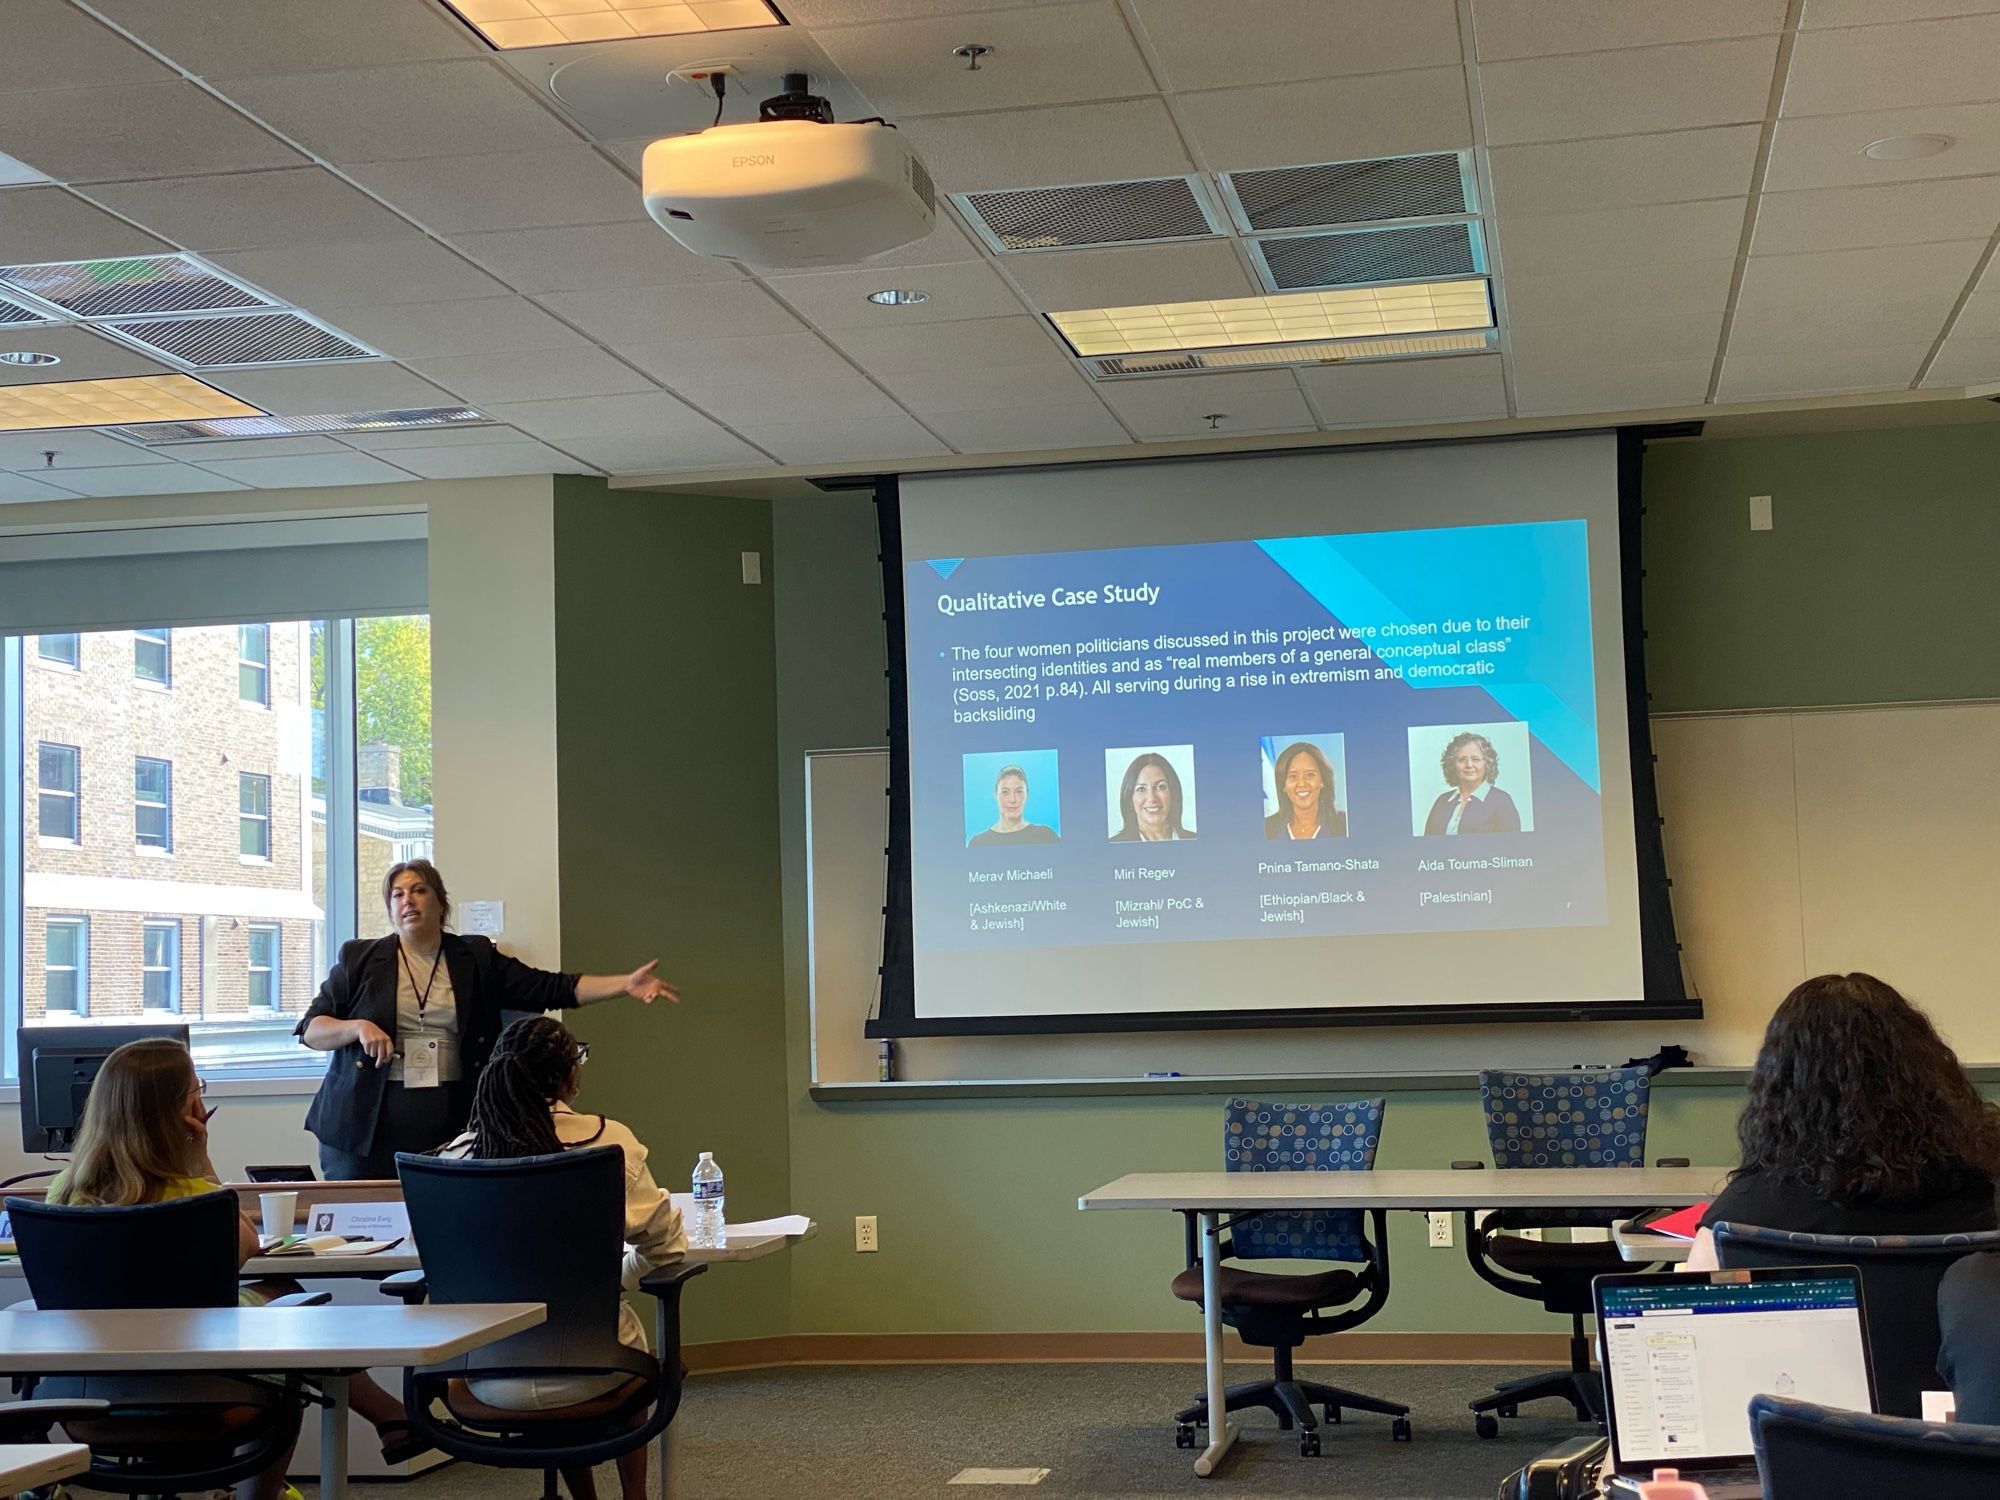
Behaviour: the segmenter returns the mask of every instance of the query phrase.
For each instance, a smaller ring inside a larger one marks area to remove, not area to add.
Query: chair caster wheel
[[[1412,1441],[1413,1435],[1412,1425],[1407,1417],[1397,1417],[1392,1424],[1392,1440],[1407,1443]]]
[[[1342,1421],[1341,1408],[1335,1405],[1328,1405],[1322,1408],[1324,1420],[1329,1424],[1338,1424]]]
[[[1482,1439],[1492,1439],[1498,1437],[1499,1427],[1497,1419],[1489,1413],[1481,1413],[1476,1417],[1475,1430],[1478,1437]]]
[[[1302,1457],[1315,1457],[1321,1455],[1321,1447],[1320,1436],[1317,1431],[1309,1431],[1301,1434],[1300,1441],[1300,1451]]]
[[[1175,1433],[1176,1447],[1185,1449],[1197,1447],[1196,1430],[1192,1423],[1177,1423]]]
[[[1497,1416],[1504,1419],[1513,1419],[1518,1417],[1518,1407],[1512,1403],[1495,1408]]]

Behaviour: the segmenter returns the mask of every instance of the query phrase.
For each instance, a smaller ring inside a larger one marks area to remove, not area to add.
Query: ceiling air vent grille
[[[0,290],[25,292],[78,318],[88,319],[189,314],[276,305],[267,298],[223,276],[186,255],[0,267]]]
[[[113,436],[147,445],[302,434],[329,434],[490,425],[493,420],[469,407],[443,407],[325,415],[239,417],[106,429]]]
[[[999,252],[1155,242],[1209,237],[1219,232],[1187,178],[1167,178],[960,195],[957,200],[989,244]]]
[[[1475,330],[1285,344],[1242,346],[1195,351],[1091,357],[1080,361],[1093,377],[1101,380],[1248,368],[1334,364],[1361,360],[1428,357],[1487,352],[1493,346],[1490,330]]]
[[[110,323],[103,326],[129,342],[196,369],[375,359],[381,356],[292,312],[225,317]]]
[[[1238,172],[1224,176],[1245,229],[1268,230],[1464,214],[1473,211],[1463,164],[1457,152]]]
[[[1272,292],[1414,280],[1454,280],[1482,273],[1473,227],[1467,224],[1441,224],[1252,240]]]
[[[44,314],[4,299],[0,299],[0,326],[25,324],[44,321]]]

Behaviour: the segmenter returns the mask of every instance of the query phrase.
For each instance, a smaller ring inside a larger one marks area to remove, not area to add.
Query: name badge
[[[409,1239],[410,1231],[406,1205],[400,1201],[384,1202],[324,1203],[315,1206],[310,1216],[309,1229],[312,1234],[336,1234],[366,1240]]]
[[[413,1033],[405,1036],[403,1048],[403,1083],[406,1088],[435,1088],[441,1083],[441,1051],[442,1037],[435,1033]]]

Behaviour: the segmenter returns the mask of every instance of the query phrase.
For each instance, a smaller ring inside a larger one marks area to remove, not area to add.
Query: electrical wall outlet
[[[1432,1248],[1450,1248],[1453,1244],[1453,1214],[1448,1211],[1430,1211],[1426,1213],[1428,1237],[1428,1245]]]
[[[855,1219],[855,1250],[861,1253],[873,1253],[879,1249],[876,1215],[858,1215]]]

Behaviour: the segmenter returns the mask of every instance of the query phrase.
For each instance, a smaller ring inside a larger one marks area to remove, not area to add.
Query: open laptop
[[[1859,1275],[1854,1267],[1819,1266],[1600,1276],[1593,1282],[1611,1447],[1605,1474],[1606,1493],[1629,1496],[1660,1465],[1703,1483],[1713,1500],[1760,1496],[1747,1408],[1753,1394],[1780,1394],[1843,1409],[1872,1412],[1876,1404]]]

